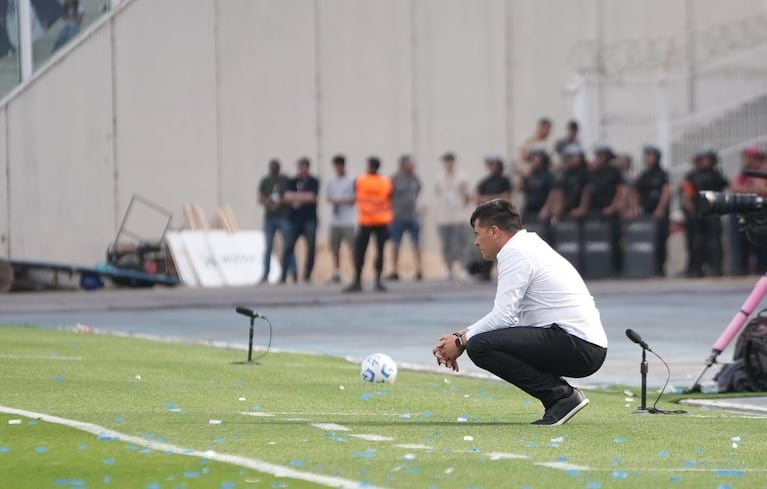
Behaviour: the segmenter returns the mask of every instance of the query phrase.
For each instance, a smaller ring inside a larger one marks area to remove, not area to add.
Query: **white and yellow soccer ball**
[[[360,374],[363,381],[374,383],[391,383],[395,381],[397,376],[397,365],[391,357],[382,353],[376,353],[368,356],[362,361]]]

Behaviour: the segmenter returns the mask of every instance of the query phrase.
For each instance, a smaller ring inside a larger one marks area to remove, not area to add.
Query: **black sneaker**
[[[587,405],[589,404],[589,401],[578,388],[574,388],[573,394],[557,402],[545,411],[544,416],[531,424],[535,425],[547,425],[558,426],[564,424]]]
[[[400,277],[399,276],[397,272],[393,272],[386,276],[386,280],[389,281],[398,281]]]
[[[343,289],[344,294],[345,293],[355,293],[362,292],[363,290],[361,285],[359,282],[355,282]]]
[[[423,277],[422,272],[418,271],[415,276],[415,280],[418,281],[422,281]]]
[[[387,290],[387,289],[379,280],[375,285],[375,290],[379,292],[386,292]]]
[[[333,274],[331,278],[331,281],[334,283],[340,283],[341,281],[341,277],[339,272],[337,271],[335,272],[333,272]]]

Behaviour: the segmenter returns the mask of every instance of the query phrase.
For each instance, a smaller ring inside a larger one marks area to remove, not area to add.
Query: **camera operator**
[[[730,235],[733,254],[732,258],[733,272],[739,275],[747,275],[752,271],[750,263],[753,256],[755,263],[755,271],[760,274],[767,272],[767,248],[755,244],[749,241],[736,215],[732,215],[730,221]],[[766,154],[755,147],[748,147],[741,152],[742,170],[734,179],[729,189],[733,193],[749,193],[767,197],[767,180],[746,175],[745,171],[749,170],[766,171]]]
[[[719,158],[715,150],[711,147],[704,147],[693,157],[693,169],[686,175],[682,185],[682,206],[685,217],[688,251],[688,264],[687,275],[691,277],[704,277],[704,265],[708,265],[711,275],[722,276],[722,225],[720,216],[699,216],[697,197],[699,191],[711,191],[720,192],[727,188],[729,183],[717,166]]]

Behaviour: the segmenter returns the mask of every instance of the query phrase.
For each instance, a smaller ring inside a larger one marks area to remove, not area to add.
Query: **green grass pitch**
[[[31,328],[1,327],[0,360],[0,487],[37,489],[63,487],[163,489],[186,488],[295,488],[314,487],[465,488],[705,488],[716,489],[767,488],[767,434],[765,419],[691,407],[689,415],[641,416],[629,414],[637,402],[627,402],[623,386],[588,391],[591,405],[563,427],[529,426],[529,422],[540,416],[542,408],[518,390],[503,383],[444,374],[401,371],[394,385],[362,383],[358,366],[334,357],[271,353],[257,366],[232,365],[245,357],[243,352],[202,346]],[[14,413],[10,407],[87,423],[112,431],[101,434]]]

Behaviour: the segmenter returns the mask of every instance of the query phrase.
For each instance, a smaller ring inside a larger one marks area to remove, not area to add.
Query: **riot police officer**
[[[586,214],[586,210],[582,206],[583,195],[588,181],[589,174],[585,154],[579,145],[575,144],[571,144],[566,147],[563,152],[564,162],[564,168],[560,176],[555,185],[555,208],[554,213],[556,217],[582,217]]]
[[[642,216],[652,217],[654,224],[653,246],[654,250],[654,272],[656,276],[664,276],[670,223],[669,214],[671,193],[670,192],[668,173],[661,166],[661,152],[656,146],[648,145],[643,148],[642,157],[645,168],[635,181],[630,192],[630,202],[626,218],[632,219]]]
[[[555,178],[550,168],[552,159],[544,149],[532,149],[529,154],[529,158],[531,165],[530,172],[521,179],[521,185],[524,196],[524,202],[522,216],[522,223],[536,230],[543,239],[550,242],[550,224],[552,213],[553,190],[555,182]]]
[[[688,276],[699,277],[704,276],[704,267],[708,267],[709,272],[716,276],[722,276],[722,224],[720,216],[698,216],[698,207],[697,196],[699,191],[712,191],[721,192],[729,186],[728,181],[718,168],[718,155],[712,147],[704,147],[693,158],[693,169],[686,175],[682,185],[682,207],[685,215],[686,231],[688,235]]]

